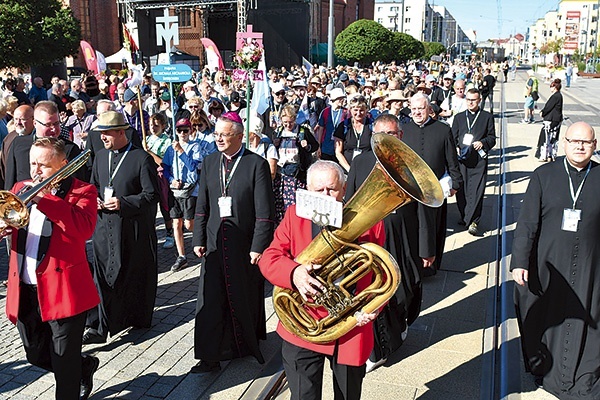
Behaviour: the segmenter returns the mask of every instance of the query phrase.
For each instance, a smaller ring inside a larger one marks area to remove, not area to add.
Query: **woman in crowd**
[[[202,108],[196,110],[191,114],[190,119],[193,129],[191,140],[202,140],[208,138],[208,136],[212,134],[214,130],[214,126],[210,122],[208,117],[204,111],[203,112]]]
[[[74,142],[79,148],[84,149],[88,133],[94,120],[94,115],[88,113],[85,103],[81,100],[76,100],[71,103],[71,106],[73,113],[66,121],[65,126],[68,129],[70,140]]]
[[[558,143],[560,127],[563,119],[563,97],[560,91],[562,87],[560,79],[555,79],[550,83],[551,95],[540,113],[543,119],[543,126],[540,132],[535,156],[541,161],[554,161],[557,155],[558,149]]]
[[[224,106],[220,101],[213,100],[209,105],[208,110],[208,114],[210,121],[214,124],[218,119],[225,111]]]
[[[280,117],[281,125],[274,133],[273,140],[274,144],[278,151],[278,172],[274,184],[276,207],[276,211],[278,222],[282,219],[286,209],[291,205],[295,203],[295,193],[298,188],[306,189],[306,173],[312,161],[312,154],[318,150],[319,145],[309,128],[304,125],[297,125],[296,120],[297,116],[295,107],[289,104],[282,107]]]
[[[153,158],[157,166],[159,190],[160,197],[159,202],[161,214],[165,223],[166,231],[166,237],[162,247],[166,249],[174,247],[173,224],[169,212],[174,203],[174,199],[167,180],[163,173],[162,159],[167,149],[171,146],[172,140],[165,132],[168,122],[165,114],[159,112],[154,114],[150,118],[150,129],[151,135],[146,137],[147,151]]]
[[[268,136],[263,134],[264,124],[262,120],[256,116],[252,115],[250,119],[249,128],[249,149],[267,160],[269,164],[272,179],[275,179],[277,170],[278,154],[277,150],[273,143]]]
[[[376,90],[371,95],[371,108],[369,112],[374,121],[380,114],[388,112],[387,107],[386,94],[387,93],[381,90]]]
[[[335,151],[336,157],[341,166],[347,171],[349,171],[351,163],[354,157],[364,151],[368,151],[372,148],[370,142],[372,131],[371,133],[372,118],[367,109],[366,99],[362,95],[358,95],[349,100],[348,108],[350,112],[351,116],[337,127],[334,133],[335,147]]]

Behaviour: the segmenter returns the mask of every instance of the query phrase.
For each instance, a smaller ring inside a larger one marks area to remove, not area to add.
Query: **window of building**
[[[592,16],[591,22],[594,23],[597,21],[597,16]]]
[[[383,7],[377,7],[377,12],[382,12]]]
[[[411,18],[405,18],[405,23],[410,23],[411,22]]]
[[[406,6],[405,11],[408,12],[410,11],[410,6]]]
[[[383,24],[383,18],[378,18],[377,21],[379,24]]]
[[[191,10],[189,9],[181,9],[179,13],[179,26],[182,27],[190,27],[192,26],[191,19]]]
[[[550,38],[552,35],[552,30],[549,30],[548,35]]]
[[[390,8],[390,11],[393,12],[397,12],[399,11],[399,7],[395,6],[394,6]]]
[[[395,17],[390,17],[389,19],[389,23],[392,24],[394,23]]]

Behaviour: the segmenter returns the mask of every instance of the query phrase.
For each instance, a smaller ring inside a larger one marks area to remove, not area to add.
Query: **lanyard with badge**
[[[112,198],[114,196],[114,192],[113,181],[116,175],[128,153],[132,146],[131,141],[119,162],[116,167],[114,171],[111,173],[112,158],[113,152],[109,150],[108,161],[108,168],[109,178],[108,185],[104,189],[104,198],[105,202],[108,198]]]
[[[569,179],[569,186],[571,198],[573,200],[573,204],[572,208],[565,208],[563,214],[561,229],[565,231],[577,232],[578,227],[578,223],[581,219],[581,210],[575,208],[576,203],[581,192],[582,188],[589,173],[591,168],[591,162],[589,163],[585,174],[576,192],[575,191],[573,186],[573,182],[570,174],[568,170],[566,158],[565,157],[564,162],[565,170]]]
[[[365,124],[363,124],[363,127],[360,133],[358,132],[354,126],[353,125],[353,130],[357,141],[355,149],[353,151],[353,159],[362,153],[362,150],[358,147],[360,147],[360,140],[364,132],[365,128]]]
[[[243,146],[238,156],[228,177],[226,177],[226,171],[223,154],[221,154],[221,166],[220,181],[222,196],[218,200],[218,204],[221,218],[232,217],[232,200],[231,196],[226,195],[233,176],[236,170],[244,152]]]
[[[471,123],[469,120],[469,111],[465,112],[465,116],[467,128],[467,133],[464,135],[462,144],[466,146],[471,146],[475,136],[471,133],[472,129],[476,122],[480,114],[481,110],[480,108]],[[482,159],[488,157],[482,147],[478,152]]]

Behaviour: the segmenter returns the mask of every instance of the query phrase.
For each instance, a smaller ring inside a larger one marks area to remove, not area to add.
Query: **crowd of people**
[[[264,279],[280,287],[298,289],[305,299],[323,289],[310,273],[319,266],[296,263],[295,258],[308,244],[319,228],[295,214],[296,191],[304,189],[347,201],[359,188],[375,161],[370,136],[380,132],[398,137],[423,159],[440,182],[445,198],[456,195],[461,224],[471,235],[480,236],[486,230],[480,225],[489,154],[496,142],[493,109],[494,87],[503,65],[474,63],[443,64],[431,72],[427,63],[413,62],[401,65],[376,63],[366,68],[313,66],[310,71],[298,66],[268,70],[269,106],[263,114],[251,113],[247,122],[244,82],[230,81],[225,71],[201,71],[174,93],[147,74],[140,85],[128,87],[128,79],[87,77],[69,82],[55,77],[47,92],[38,76],[26,95],[20,78],[5,80],[6,130],[0,160],[2,184],[6,190],[19,191],[23,185],[41,181],[86,150],[91,156],[84,167],[61,183],[62,191],[47,187],[35,197],[29,226],[4,230],[12,239],[8,302],[25,344],[32,341],[30,327],[44,326],[44,348],[26,348],[29,362],[55,372],[58,399],[87,398],[92,390],[93,376],[100,362],[93,356],[81,356],[81,345],[100,343],[128,328],[142,329],[151,327],[157,281],[157,213],[159,209],[168,232],[162,246],[167,249],[175,247],[171,271],[177,272],[189,266],[183,230],[193,231],[193,253],[203,259],[195,323],[194,356],[199,360],[190,373],[218,372],[221,361],[250,356],[263,363],[259,342],[265,338]],[[378,311],[357,317],[357,327],[342,338],[323,346],[310,344],[279,325],[278,331],[284,340],[283,357],[294,399],[321,398],[323,360],[328,357],[334,367],[334,390],[338,399],[360,398],[363,375],[384,363],[406,338],[408,326],[420,315],[422,280],[441,268],[446,233],[447,201],[440,208],[432,208],[416,202],[387,217],[362,238],[383,245],[397,259],[404,279],[393,299]],[[60,255],[50,260],[44,246],[60,252],[61,246],[76,246],[83,252],[88,238],[93,239],[94,259],[87,260],[84,253],[73,254],[72,268],[61,267]],[[82,357],[82,362],[65,366],[60,359],[61,341],[68,340],[71,357]],[[57,300],[43,297],[51,285],[64,285],[64,296]],[[96,287],[84,296],[72,279],[80,279]],[[68,319],[73,325],[53,324]]]

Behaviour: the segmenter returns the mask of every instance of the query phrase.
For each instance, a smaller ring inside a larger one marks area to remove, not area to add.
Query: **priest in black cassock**
[[[384,248],[389,251],[399,264],[401,275],[400,285],[394,296],[387,304],[374,322],[375,336],[375,344],[373,352],[367,362],[367,373],[386,362],[388,357],[401,346],[406,337],[408,326],[416,320],[420,312],[421,307],[422,293],[421,269],[424,261],[419,255],[419,232],[415,227],[419,225],[418,212],[418,202],[412,201],[398,209],[384,219],[385,235],[385,241]],[[347,181],[346,202],[356,193],[367,178],[375,165],[376,159],[374,152],[370,150],[362,153],[353,159]],[[398,118],[392,114],[379,114],[373,125],[373,133],[386,133],[402,139],[402,133]]]
[[[455,144],[450,127],[446,124],[431,118],[432,112],[428,97],[418,92],[411,99],[411,111],[412,121],[402,126],[404,142],[423,159],[432,170],[439,180],[447,173],[451,179],[450,197],[462,187],[462,178],[459,168]],[[440,208],[432,208],[418,203],[419,229],[419,254],[424,260],[424,267],[433,266],[424,270],[425,275],[434,274],[440,267],[445,243],[447,219],[447,202],[445,201]]]
[[[488,153],[494,146],[496,142],[494,118],[492,114],[480,108],[481,96],[477,89],[469,89],[466,94],[467,110],[456,115],[453,120],[452,127],[453,136],[459,150],[459,160],[463,183],[462,189],[457,192],[457,205],[462,220],[458,223],[468,225],[468,232],[473,235],[478,235],[487,176],[488,162]]]
[[[540,167],[533,172],[521,208],[513,240],[511,268],[515,284],[515,300],[525,366],[535,377],[536,384],[562,400],[587,399],[600,399],[600,273],[600,247],[598,243],[600,234],[600,165],[590,160],[597,145],[593,128],[585,122],[576,122],[568,128],[563,141],[566,157]]]
[[[157,205],[159,197],[156,168],[153,158],[142,149],[134,146],[127,138],[125,131],[129,126],[120,112],[108,111],[98,116],[92,128],[100,132],[105,149],[98,152],[94,160],[91,182],[98,189],[98,220],[92,241],[94,251],[93,274],[101,299],[99,307],[88,314],[86,324],[88,328],[83,339],[84,344],[105,343],[108,333],[112,335],[130,327],[150,328],[157,289],[157,238],[155,228]]]
[[[269,165],[263,158],[243,147],[243,127],[240,117],[234,113],[226,113],[218,119],[214,130],[215,141],[218,151],[205,158],[200,177],[193,238],[194,252],[205,259],[200,279],[195,322],[195,358],[201,360],[189,371],[193,373],[206,373],[220,370],[219,362],[251,355],[261,363],[265,362],[259,347],[259,339],[266,339],[266,325],[264,303],[264,279],[257,265],[262,253],[269,245],[273,237],[275,209]]]

